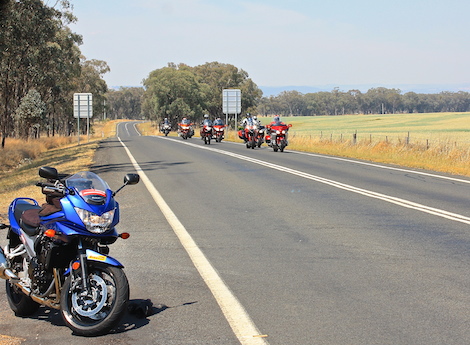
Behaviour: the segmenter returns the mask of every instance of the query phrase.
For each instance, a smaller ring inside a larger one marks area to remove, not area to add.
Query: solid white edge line
[[[236,336],[242,345],[267,345],[268,343],[262,336],[245,309],[225,284],[215,269],[210,263],[193,239],[163,198],[134,158],[127,146],[118,138],[125,150],[135,169],[156,203],[162,212],[188,254],[196,268],[213,295]]]

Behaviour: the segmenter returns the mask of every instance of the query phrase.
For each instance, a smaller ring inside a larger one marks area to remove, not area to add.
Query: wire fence
[[[359,133],[356,131],[353,133],[341,133],[321,131],[312,134],[298,133],[294,131],[289,134],[291,138],[307,139],[324,141],[328,141],[332,143],[348,143],[352,145],[360,144],[367,144],[371,145],[379,143],[384,143],[392,145],[414,145],[423,146],[428,149],[434,146],[442,147],[442,146],[465,149],[470,149],[470,133],[468,136],[468,140],[464,139],[460,136],[456,138],[444,135],[430,135],[427,133],[413,133],[409,131],[404,133],[383,134],[373,133]]]

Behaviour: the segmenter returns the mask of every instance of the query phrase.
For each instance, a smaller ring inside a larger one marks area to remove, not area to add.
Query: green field
[[[325,116],[283,117],[282,120],[287,123],[292,123],[291,135],[300,136],[307,136],[328,138],[332,137],[337,140],[341,135],[349,140],[356,131],[358,140],[374,138],[373,141],[402,139],[410,135],[410,140],[426,140],[443,142],[448,141],[470,146],[470,113],[436,113],[414,114],[360,115]],[[261,122],[266,125],[272,118],[261,118]]]

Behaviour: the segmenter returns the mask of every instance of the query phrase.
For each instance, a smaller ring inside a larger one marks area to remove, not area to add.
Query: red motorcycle
[[[191,138],[194,134],[194,131],[192,127],[193,124],[189,122],[183,122],[178,124],[178,135],[185,139]]]
[[[200,135],[202,140],[204,140],[204,144],[210,144],[210,142],[212,138],[212,126],[209,124],[203,124],[200,130]]]
[[[251,148],[260,147],[264,140],[264,129],[260,129],[260,127],[257,123],[249,122],[245,126],[245,128],[238,131],[238,135],[240,139],[244,140],[247,148]]]
[[[266,135],[266,143],[273,148],[274,152],[280,151],[283,152],[285,147],[288,146],[287,134],[288,130],[293,125],[289,124],[287,125],[283,123],[277,123],[273,124],[267,125],[268,131]]]
[[[217,142],[221,142],[224,137],[224,131],[225,125],[214,125],[213,128],[213,133],[212,131],[213,139],[217,140],[215,141]]]

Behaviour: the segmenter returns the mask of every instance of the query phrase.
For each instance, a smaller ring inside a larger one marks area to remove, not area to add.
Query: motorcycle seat
[[[14,214],[17,221],[21,228],[30,236],[36,235],[39,231],[40,220],[39,216],[39,212],[41,208],[39,205],[25,204],[18,204],[16,206]]]

